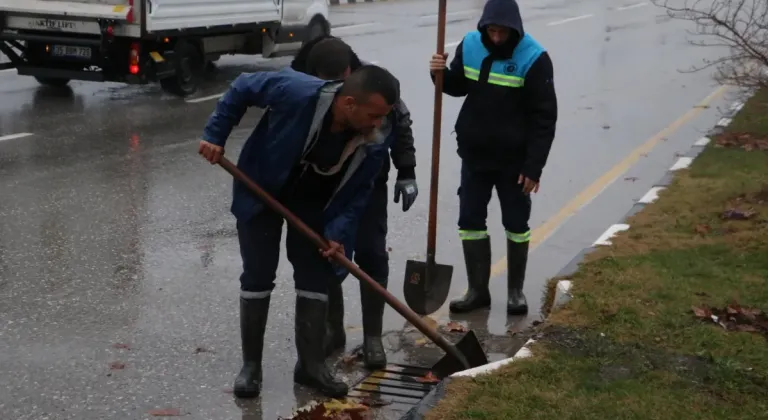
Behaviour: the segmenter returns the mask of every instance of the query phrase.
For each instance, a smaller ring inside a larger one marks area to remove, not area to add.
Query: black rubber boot
[[[462,313],[480,309],[489,308],[491,305],[491,299],[488,286],[489,285],[491,266],[491,249],[490,238],[486,238],[475,240],[466,240],[462,241],[465,263],[467,269],[468,289],[465,295],[461,298],[451,301],[449,308],[452,313]]]
[[[346,343],[346,334],[344,326],[344,306],[342,284],[329,286],[328,305],[328,313],[326,325],[325,356],[327,357],[340,350],[344,350]]]
[[[270,296],[258,299],[248,299],[240,298],[240,323],[243,359],[243,366],[235,380],[233,390],[234,395],[239,398],[253,398],[259,396],[262,379],[262,355],[264,336],[268,315]]]
[[[362,309],[363,331],[363,356],[365,367],[372,370],[384,368],[387,363],[386,355],[382,341],[383,319],[384,306],[385,302],[383,298],[372,289],[361,281],[360,288]],[[385,288],[387,287],[387,281],[385,280],[379,283]]]
[[[336,380],[331,374],[325,363],[325,357],[323,345],[326,332],[327,307],[328,303],[324,301],[297,296],[295,317],[296,323],[296,343],[298,354],[298,360],[294,374],[294,382],[313,388],[325,395],[332,398],[339,398],[348,394],[348,387],[344,382]]]
[[[529,244],[528,242],[518,243],[507,239],[508,284],[507,314],[512,315],[522,315],[528,313],[528,308],[527,301],[523,293],[523,286],[525,281]]]

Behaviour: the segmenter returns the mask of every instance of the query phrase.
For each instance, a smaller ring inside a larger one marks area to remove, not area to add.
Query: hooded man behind
[[[374,182],[374,187],[365,209],[360,217],[354,251],[355,262],[382,286],[387,288],[389,272],[389,260],[386,242],[388,228],[387,221],[389,159],[384,159],[384,164]],[[315,39],[305,44],[297,54],[291,64],[292,69],[310,74],[325,79],[344,79],[352,72],[364,65],[349,45],[334,36],[327,35]],[[402,195],[403,211],[408,211],[418,195],[415,173],[416,158],[409,110],[400,98],[389,115],[393,128],[392,142],[388,145],[392,162],[397,170],[394,200],[397,204]],[[363,357],[365,366],[371,369],[380,369],[386,366],[386,356],[382,341],[384,299],[374,291],[361,282],[360,287],[363,321]],[[329,288],[328,329],[326,351],[328,355],[346,346],[342,284],[338,283]]]
[[[530,192],[538,192],[540,178],[554,138],[557,119],[557,102],[553,79],[553,65],[547,51],[524,30],[518,4],[513,0],[487,0],[477,30],[467,34],[458,46],[450,67],[446,68],[447,54],[431,56],[430,69],[433,80],[436,71],[444,71],[444,93],[457,97],[466,96],[455,125],[459,155],[462,159],[461,184],[458,193],[460,201],[459,232],[463,246],[469,286],[466,295],[450,304],[451,312],[463,312],[490,307],[491,299],[488,286],[490,277],[491,253],[490,240],[486,225],[487,209],[494,186],[498,194],[507,241],[508,287],[507,311],[510,315],[527,313],[527,304],[523,291],[530,236],[529,220],[531,211]]]

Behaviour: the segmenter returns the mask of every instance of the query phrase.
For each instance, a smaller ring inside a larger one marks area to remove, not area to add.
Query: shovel
[[[475,334],[471,331],[461,338],[456,345],[450,343],[413,311],[403,304],[386,289],[380,285],[343,254],[337,252],[333,257],[336,261],[361,281],[383,296],[384,300],[422,333],[443,350],[447,353],[433,368],[435,374],[442,378],[458,371],[487,364],[488,360]],[[326,240],[313,230],[248,177],[228,159],[222,157],[218,164],[237,180],[246,185],[250,190],[273,210],[282,216],[290,224],[305,236],[317,245],[319,249],[327,250],[329,246]]]
[[[428,315],[437,311],[446,301],[450,288],[453,270],[453,266],[449,265],[437,264],[435,260],[436,249],[437,205],[441,133],[442,105],[442,97],[444,74],[443,70],[435,73],[434,87],[435,85],[433,132],[431,174],[426,262],[407,260],[406,264],[404,284],[403,289],[405,300],[410,308],[420,315]],[[443,54],[445,41],[446,11],[446,0],[439,0],[437,47],[437,54]]]

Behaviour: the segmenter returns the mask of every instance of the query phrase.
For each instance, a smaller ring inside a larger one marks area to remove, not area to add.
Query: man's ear
[[[353,96],[345,96],[347,95],[340,97],[341,105],[348,109],[354,107],[357,103],[357,102]]]

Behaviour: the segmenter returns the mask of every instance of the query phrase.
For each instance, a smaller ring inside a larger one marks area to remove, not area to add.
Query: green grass
[[[489,376],[451,381],[446,398],[428,414],[427,419],[553,419],[749,419],[768,418],[768,336],[759,333],[728,331],[712,322],[704,322],[694,317],[692,307],[708,306],[722,308],[734,302],[768,312],[768,152],[757,148],[719,147],[716,140],[660,194],[660,199],[627,221],[632,228],[616,236],[611,247],[604,247],[590,254],[574,276],[573,301],[552,313],[541,327],[545,336],[532,347],[535,357],[510,364]],[[735,118],[726,135],[749,132],[751,141],[768,137],[768,89],[755,94]],[[755,211],[749,220],[722,219],[724,210]]]

